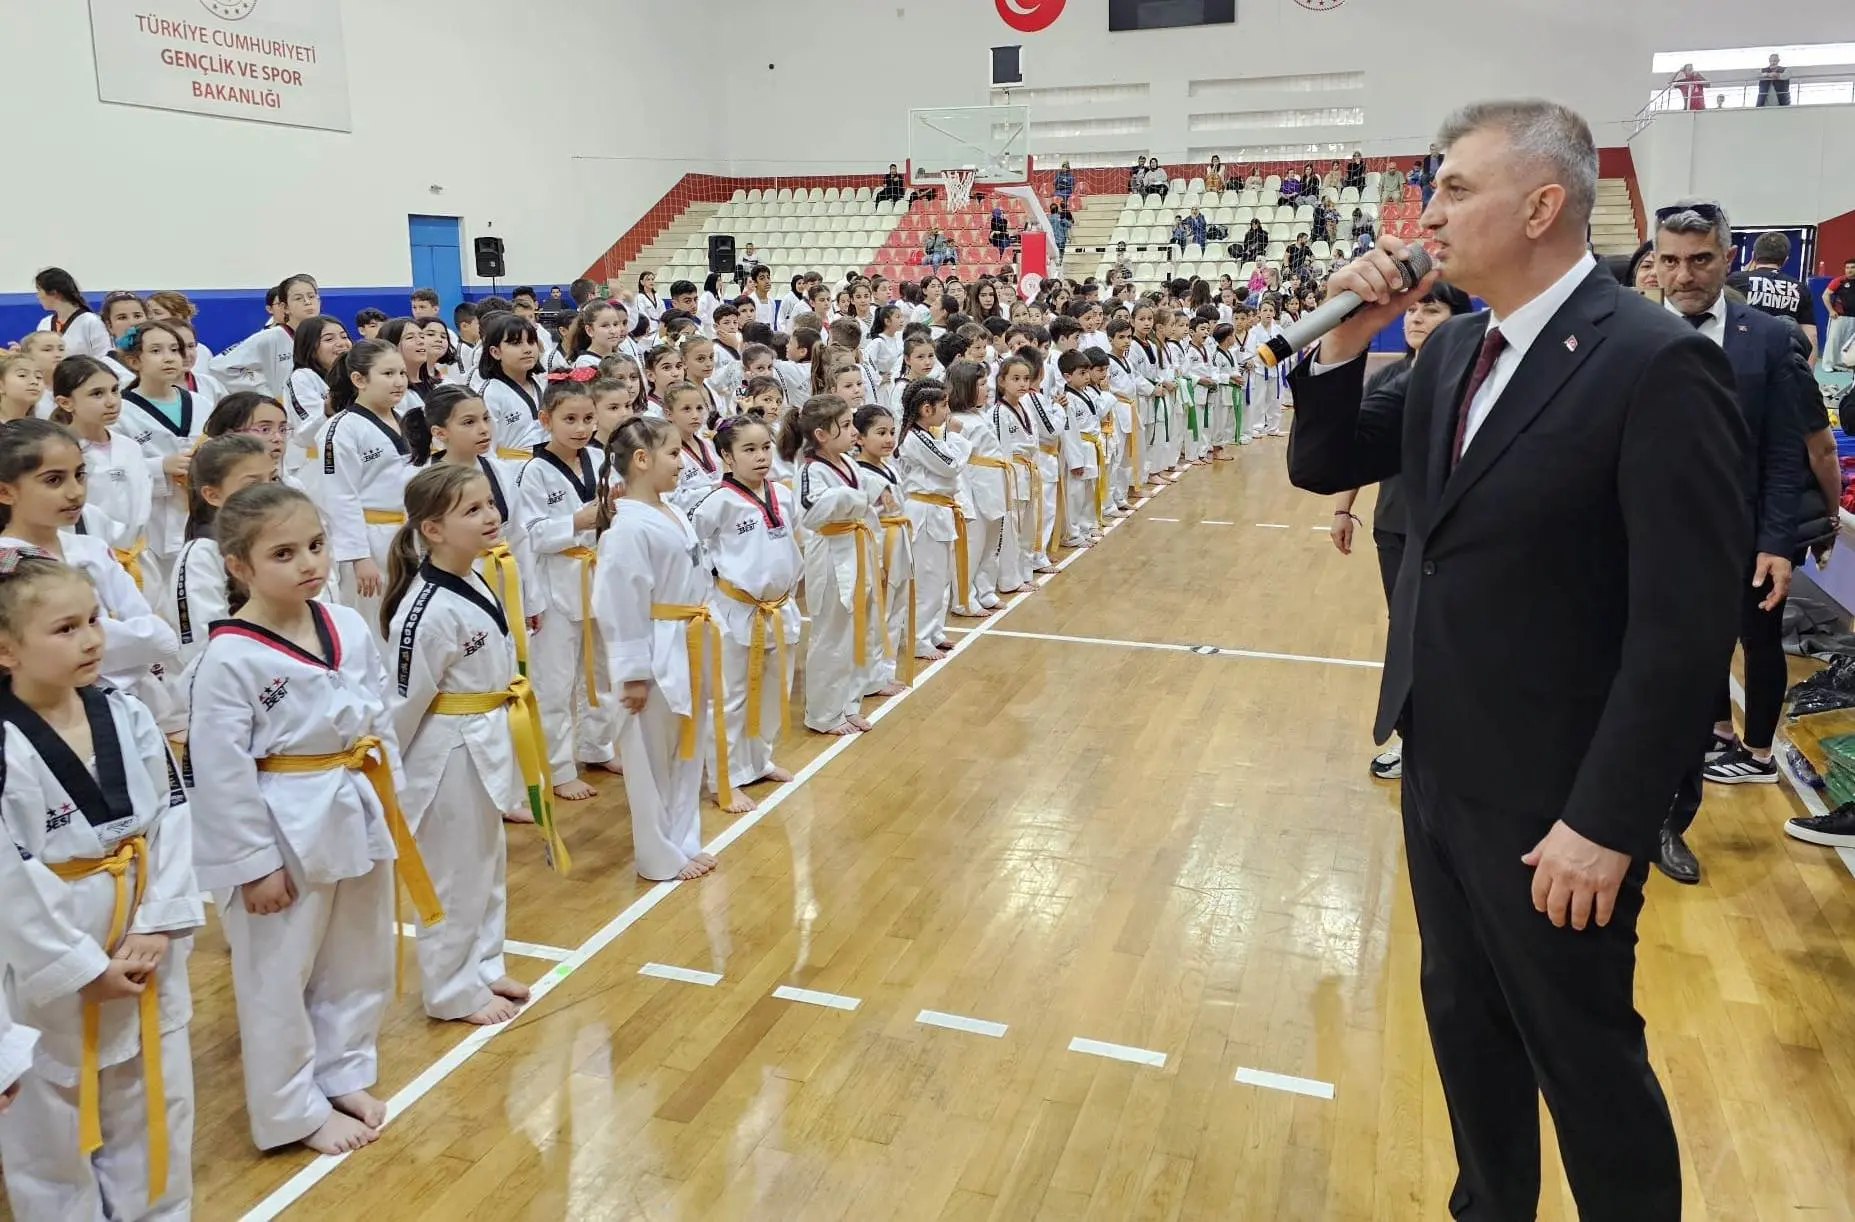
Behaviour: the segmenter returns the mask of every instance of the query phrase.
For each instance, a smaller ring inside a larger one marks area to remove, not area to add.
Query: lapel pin
[[[1567,351],[1575,354],[1578,344],[1576,336],[1568,336],[1564,341],[1564,345]]]
[[[1743,324],[1739,324],[1736,329],[1740,332],[1744,332],[1748,331],[1747,325]]]

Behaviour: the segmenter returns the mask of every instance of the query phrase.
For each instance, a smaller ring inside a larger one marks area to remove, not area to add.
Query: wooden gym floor
[[[977,629],[869,734],[842,746],[794,732],[782,760],[801,775],[756,817],[704,810],[705,835],[721,840],[719,873],[691,885],[643,885],[632,875],[621,782],[563,814],[576,865],[571,879],[548,874],[533,839],[511,834],[511,930],[516,974],[548,991],[508,1028],[480,1033],[423,1019],[414,993],[394,1001],[382,1040],[382,1084],[397,1111],[381,1142],[344,1160],[254,1153],[245,1132],[228,970],[216,928],[194,952],[197,1218],[574,1219],[1053,1219],[1338,1222],[1443,1218],[1454,1161],[1418,998],[1418,946],[1401,856],[1396,789],[1366,774],[1384,610],[1368,533],[1344,559],[1326,541],[1327,503],[1289,488],[1275,439],[1170,488],[1039,592]],[[1728,1221],[1855,1217],[1854,879],[1838,855],[1784,838],[1785,789],[1712,790],[1694,839],[1707,881],[1684,890],[1655,875],[1641,933],[1640,1005],[1682,1135],[1689,1218]],[[1543,1220],[1575,1218],[1549,1138]]]

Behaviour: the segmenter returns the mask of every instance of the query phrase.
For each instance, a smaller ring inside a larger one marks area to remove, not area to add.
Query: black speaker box
[[[499,237],[489,236],[475,238],[474,249],[477,276],[499,278],[507,275],[504,257],[504,243]]]
[[[731,235],[715,234],[708,237],[708,268],[710,272],[730,273],[734,271],[737,262],[735,237]]]

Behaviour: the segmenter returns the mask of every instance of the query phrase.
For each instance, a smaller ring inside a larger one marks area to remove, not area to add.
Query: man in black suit
[[[1407,501],[1407,548],[1395,595],[1376,731],[1381,743],[1396,725],[1404,734],[1403,820],[1408,867],[1422,942],[1422,994],[1460,1162],[1450,1212],[1475,1222],[1533,1220],[1540,1186],[1538,1094],[1551,1106],[1569,1180],[1584,1222],[1679,1222],[1680,1174],[1676,1138],[1633,1003],[1635,927],[1670,797],[1703,734],[1719,670],[1729,657],[1752,526],[1743,490],[1746,427],[1732,397],[1732,370],[1718,347],[1599,269],[1584,243],[1598,180],[1595,144],[1583,119],[1553,102],[1478,103],[1446,123],[1436,192],[1420,223],[1433,236],[1441,275],[1488,302],[1490,311],[1445,322],[1428,342],[1401,397],[1361,408],[1365,351],[1372,337],[1440,274],[1405,289],[1398,270],[1405,244],[1392,237],[1335,273],[1328,291],[1353,290],[1366,302],[1296,375],[1291,477],[1298,486],[1329,495],[1402,473]]]
[[[1703,759],[1699,751],[1683,779],[1662,834],[1658,867],[1677,883],[1699,882],[1700,864],[1683,839],[1701,804],[1703,779],[1719,784],[1776,783],[1778,772],[1772,749],[1789,675],[1781,641],[1783,608],[1794,565],[1803,560],[1795,516],[1808,476],[1799,412],[1805,396],[1821,397],[1808,366],[1795,356],[1790,330],[1781,320],[1725,296],[1733,249],[1729,217],[1717,201],[1687,198],[1656,211],[1655,253],[1657,276],[1668,309],[1723,349],[1734,370],[1736,396],[1751,438],[1744,478],[1755,525],[1754,555],[1748,555],[1739,594],[1740,637],[1745,659],[1745,729],[1743,741],[1733,734],[1732,712],[1724,675],[1712,700],[1715,722]]]

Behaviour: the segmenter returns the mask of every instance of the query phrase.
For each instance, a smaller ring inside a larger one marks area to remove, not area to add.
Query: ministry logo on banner
[[[89,0],[99,100],[110,103],[191,112],[279,125],[350,131],[351,118],[340,0]]]

